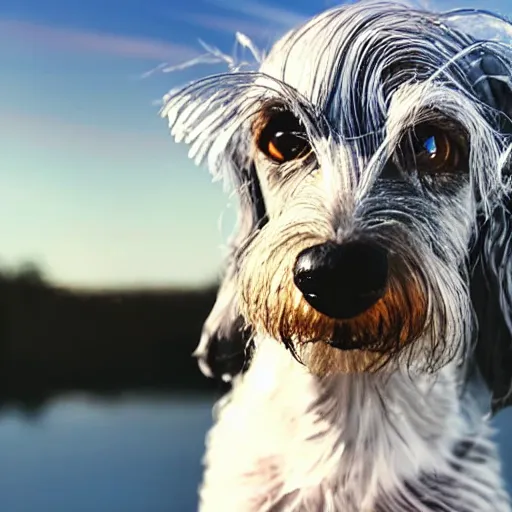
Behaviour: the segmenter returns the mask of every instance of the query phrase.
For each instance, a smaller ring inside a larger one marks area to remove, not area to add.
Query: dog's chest
[[[291,511],[398,512],[402,510],[438,510],[425,506],[421,496],[430,484],[420,482],[420,475],[434,473],[447,476],[446,484],[450,490],[459,474],[450,467],[454,447],[464,436],[465,425],[460,415],[455,383],[449,371],[438,376],[435,382],[412,380],[406,376],[392,375],[386,381],[370,376],[340,376],[319,381],[311,376],[278,344],[270,340],[261,343],[249,371],[220,409],[218,421],[209,434],[205,477],[201,493],[203,511]]]

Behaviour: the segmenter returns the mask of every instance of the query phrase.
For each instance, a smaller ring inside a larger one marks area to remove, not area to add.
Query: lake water
[[[196,509],[196,492],[201,472],[201,460],[205,433],[211,423],[211,399],[177,399],[155,400],[129,398],[116,401],[98,401],[75,396],[57,401],[47,407],[41,415],[31,418],[15,410],[5,411],[0,417],[0,511],[7,512],[191,512]],[[512,419],[512,410],[501,414],[496,421],[501,431],[497,436],[500,444],[508,482],[512,485],[512,441],[509,435]]]

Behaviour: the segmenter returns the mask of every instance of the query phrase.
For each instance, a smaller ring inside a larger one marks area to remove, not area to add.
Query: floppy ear
[[[204,374],[211,377],[219,377],[226,381],[230,381],[237,374],[246,369],[250,361],[251,354],[248,348],[248,343],[251,339],[252,333],[239,311],[237,296],[237,269],[238,261],[237,254],[239,250],[267,221],[265,206],[255,169],[252,164],[248,170],[243,169],[239,174],[241,182],[239,188],[239,223],[237,231],[232,243],[231,253],[222,283],[219,290],[215,304],[203,327],[200,342],[194,354],[198,359],[199,366]]]
[[[473,250],[474,268],[471,284],[472,301],[478,324],[478,331],[474,355],[476,366],[491,392],[491,404],[494,412],[512,404],[512,211],[512,202],[509,197],[496,207],[491,217],[481,223],[478,243]]]
[[[250,143],[248,132],[243,125],[250,118],[258,99],[255,94],[249,98],[244,92],[254,83],[255,73],[228,73],[207,78],[191,84],[165,98],[166,103],[161,112],[162,117],[167,117],[172,134],[177,142],[183,141],[190,145],[189,155],[198,165],[206,160],[210,171],[214,178],[223,179],[230,189],[234,189],[238,198],[238,222],[235,234],[231,242],[230,253],[215,304],[204,324],[200,341],[195,353],[200,369],[206,376],[221,378],[228,382],[247,365],[248,354],[247,347],[252,335],[239,311],[237,295],[237,255],[240,249],[266,223],[266,211],[256,171],[250,156]]]
[[[472,251],[472,258],[473,271],[471,283],[471,296],[478,326],[477,337],[474,355],[475,369],[485,381],[491,394],[491,404],[493,413],[512,404],[512,197],[504,193],[494,199],[494,209],[489,216],[482,215],[478,222],[478,239]],[[498,54],[482,51],[475,65],[481,74],[474,85],[480,99],[495,110],[495,117],[493,121],[497,129],[509,142],[512,134],[512,88],[511,75],[504,60]],[[502,173],[504,180],[510,181],[510,168],[505,168]]]

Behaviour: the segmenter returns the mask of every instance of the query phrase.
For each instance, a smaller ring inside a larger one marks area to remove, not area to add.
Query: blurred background
[[[208,173],[186,160],[187,149],[172,142],[165,122],[158,117],[159,100],[170,89],[198,77],[226,69],[222,64],[180,66],[205,53],[199,39],[231,55],[237,30],[248,36],[264,50],[284,31],[332,5],[328,0],[264,0],[115,0],[0,0],[0,511],[5,512],[186,512],[195,510],[205,433],[211,422],[211,406],[220,393],[218,385],[201,376],[191,355],[214,298],[226,239],[234,223],[234,207],[219,185],[212,185]],[[510,413],[502,413],[497,420],[507,479],[512,483]],[[512,15],[508,0],[441,1],[433,7],[483,7]],[[179,68],[165,73],[162,65]]]

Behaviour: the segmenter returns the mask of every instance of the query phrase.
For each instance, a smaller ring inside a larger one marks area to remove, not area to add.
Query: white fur
[[[405,480],[416,481],[418,473],[431,471],[453,478],[453,497],[442,511],[507,512],[511,509],[501,481],[499,461],[493,458],[486,465],[469,460],[463,461],[464,471],[454,472],[450,466],[455,442],[468,436],[494,453],[487,421],[473,403],[460,403],[456,369],[449,365],[435,375],[412,376],[398,373],[386,378],[379,375],[337,376],[319,380],[309,374],[306,368],[298,364],[284,347],[271,339],[261,339],[249,372],[235,381],[233,392],[219,406],[216,424],[208,435],[207,468],[201,494],[201,512],[229,511],[260,512],[273,510],[318,512],[323,511],[358,512],[379,510],[389,512],[429,510],[404,489],[410,502],[404,506],[403,498],[397,495]],[[471,494],[470,489],[478,489],[478,495]]]

